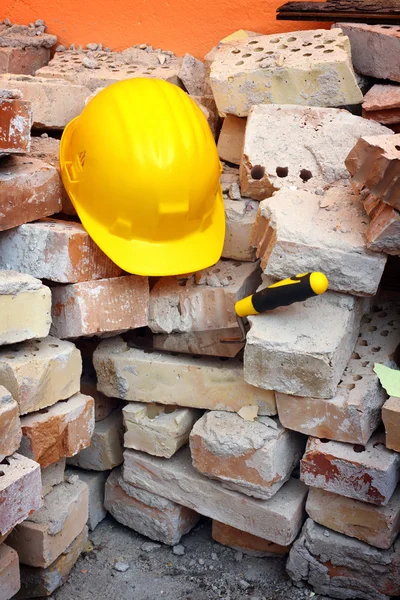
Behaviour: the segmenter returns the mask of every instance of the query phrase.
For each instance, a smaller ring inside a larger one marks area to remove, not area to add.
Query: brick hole
[[[343,32],[339,32],[338,35],[338,37],[344,37],[344,33]]]
[[[190,357],[197,360],[201,358],[201,356],[199,355],[193,355]]]
[[[164,409],[164,413],[169,414],[175,411],[179,407],[175,406],[167,405]]]
[[[298,52],[301,50],[298,48],[293,48],[295,49],[291,49],[291,52]]]
[[[308,57],[312,56],[312,53],[307,53],[303,54],[304,57]]]
[[[249,45],[254,45],[260,43],[257,41],[253,41],[255,40],[251,41],[250,40]]]
[[[264,48],[260,47],[258,47],[253,50],[256,52],[260,52],[264,51]]]
[[[306,42],[301,45],[304,47],[312,46],[312,42]]]
[[[288,42],[292,42],[297,41],[297,38],[295,37],[291,37],[287,39]]]
[[[167,66],[163,66],[160,68],[165,69],[169,69],[169,67]]]
[[[383,442],[377,441],[379,442],[375,442],[373,445],[373,448],[381,447],[385,447],[385,444]]]
[[[239,49],[235,49],[231,51],[233,52],[231,53],[235,54],[239,54],[241,51]]]
[[[392,320],[388,322],[387,325],[391,327],[394,326],[395,322],[396,321]]]
[[[253,166],[250,172],[251,178],[254,180],[260,180],[264,177],[265,173],[265,169],[263,166],[259,165],[254,165],[256,166]]]
[[[322,34],[317,34],[312,37],[316,38],[321,38],[322,36]]]
[[[353,390],[355,388],[355,384],[348,384],[347,387],[349,391]]]
[[[34,340],[34,343],[39,344],[41,343],[41,340]]]
[[[318,45],[314,47],[317,49],[322,49],[326,47],[323,45]]]
[[[236,66],[239,66],[244,64],[244,61],[240,61],[236,63]]]
[[[256,60],[256,62],[261,62],[265,59],[263,57],[261,58]]]
[[[353,377],[353,381],[360,381],[362,378],[362,376],[360,375],[354,375]]]
[[[60,346],[56,344],[49,344],[50,347],[54,348],[58,348]],[[35,350],[39,350],[38,348]]]
[[[362,367],[366,368],[364,367],[367,367],[369,365],[369,361],[364,361],[361,363]]]
[[[377,329],[377,327],[373,325],[369,327],[368,330],[370,332],[375,332]]]
[[[274,51],[267,51],[266,54],[269,55],[273,55],[274,53]]]
[[[395,145],[395,149],[398,151],[400,151],[400,145]]]
[[[1,465],[5,465],[10,466],[10,460],[9,462],[8,458],[4,458],[0,463]]]
[[[353,359],[357,359],[355,360],[361,359],[360,355],[358,353],[354,352],[353,353],[351,357]]]
[[[363,320],[364,323],[369,323],[373,320],[372,319],[368,317],[364,317]]]
[[[289,47],[285,44],[281,44],[278,48],[279,49],[286,49]]]
[[[380,351],[381,349],[381,347],[373,347],[372,350],[373,353],[376,353]]]
[[[386,26],[381,26],[382,29],[391,29],[391,26],[385,25]]]
[[[0,470],[0,477],[5,475],[4,471]]]
[[[310,170],[306,169],[302,169],[300,172],[300,177],[304,183],[310,180],[313,176],[312,172]]]
[[[328,49],[324,50],[324,53],[332,53],[335,51],[332,49]]]
[[[243,58],[247,58],[253,56],[250,54],[245,54],[241,57]]]
[[[380,313],[379,313],[378,317],[381,318],[385,318],[387,316],[387,312],[382,312]]]
[[[234,280],[233,279],[231,276],[227,276],[227,280],[230,281]]]
[[[326,444],[324,443],[329,443],[330,441],[329,439],[325,438],[320,438],[320,442]]]
[[[39,409],[38,414],[46,414],[50,411],[46,408],[44,408],[40,410]]]
[[[6,355],[5,358],[7,359],[11,359],[9,360],[15,359],[15,356],[11,355]]]
[[[325,44],[330,44],[334,43],[335,40],[331,40],[333,39],[329,40],[325,40]]]
[[[229,357],[218,357],[219,360],[223,362],[228,361],[229,359]]]
[[[354,452],[359,453],[361,453],[365,451],[365,446],[364,446],[360,444],[356,444],[352,446],[354,447],[353,448]]]
[[[283,178],[288,176],[289,171],[288,167],[277,167],[276,169],[276,173],[278,177]]]
[[[388,330],[384,330],[379,334],[383,337],[387,337],[389,333],[389,331]]]
[[[278,38],[274,38],[276,39],[270,40],[270,43],[275,44],[280,42],[281,40]]]
[[[367,340],[364,339],[359,341],[360,346],[368,346],[368,344]]]

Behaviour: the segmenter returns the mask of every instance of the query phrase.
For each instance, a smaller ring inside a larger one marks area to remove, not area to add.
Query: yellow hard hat
[[[206,268],[216,263],[221,256],[225,233],[225,218],[222,194],[219,180],[221,169],[215,142],[206,119],[198,106],[184,91],[172,84],[156,79],[136,78],[118,82],[107,87],[91,99],[80,115],[68,124],[61,139],[60,152],[61,173],[65,187],[85,229],[103,252],[125,271],[140,275],[158,276],[185,274]]]

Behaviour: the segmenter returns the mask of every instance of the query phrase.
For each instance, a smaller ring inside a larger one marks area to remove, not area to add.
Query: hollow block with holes
[[[124,447],[146,452],[153,455],[169,458],[181,447],[188,442],[190,432],[196,420],[200,417],[201,413],[195,409],[144,403],[132,402],[122,409],[125,429],[124,442]]]
[[[347,37],[339,30],[312,30],[244,38],[221,44],[213,51],[210,72],[210,82],[219,112],[223,114],[231,114],[241,117],[247,116],[251,107],[255,104],[294,104],[308,106],[335,107],[361,103],[363,96],[357,84],[350,57],[350,45]]]
[[[58,402],[49,408],[45,408],[35,413],[24,416],[21,420],[22,438],[20,453],[36,461],[44,468],[64,457],[71,457],[90,445],[94,429],[94,399],[79,393],[67,400]]]
[[[372,309],[362,320],[358,340],[333,398],[327,399],[316,397],[307,398],[280,393],[276,394],[279,418],[284,426],[311,436],[320,437],[351,443],[366,444],[381,421],[381,408],[387,396],[373,370],[375,363],[389,364],[398,342],[398,333],[400,329],[400,307],[387,301]]]
[[[282,188],[289,188],[314,192],[319,188],[319,194],[323,194],[324,190],[349,180],[349,174],[344,164],[346,158],[361,136],[394,135],[391,130],[375,122],[354,115],[347,111],[331,108],[306,107],[284,104],[286,105],[256,105],[251,108],[247,121],[240,172],[241,194],[258,201],[271,197],[274,192]],[[329,144],[325,143],[326,139],[330,140]]]
[[[324,439],[309,438],[305,453],[301,462],[301,480],[309,486],[318,488],[344,496],[380,506],[387,504],[392,496],[400,478],[400,454],[385,448],[385,438],[383,434],[374,434],[365,446],[358,444],[353,445]]]
[[[102,341],[95,352],[93,358],[98,380],[98,389],[108,396],[130,401],[146,402],[214,410],[237,411],[244,406],[259,405],[259,414],[268,415],[276,414],[275,396],[273,391],[259,389],[246,383],[243,378],[243,365],[239,359],[222,360],[218,358],[210,358],[170,353],[147,352],[129,347],[122,337]]]
[[[33,223],[29,223],[3,233],[0,239],[0,262],[11,269],[29,274],[35,277],[61,283],[71,283],[119,276],[121,271],[99,248],[88,235],[81,224],[54,219],[44,219]]]
[[[0,463],[0,503],[1,507],[0,516],[0,535],[4,535],[11,531],[15,526],[23,521],[34,511],[38,510],[42,505],[42,488],[39,464],[25,457],[15,453],[11,456],[3,459]]]
[[[311,271],[323,271],[328,278],[330,289],[355,295],[368,296],[376,295],[387,259],[386,255],[368,250],[365,246],[365,237],[368,226],[365,212],[349,186],[332,187],[321,197],[309,191],[282,189],[275,193],[273,197],[260,203],[256,226],[253,231],[253,244],[257,249],[257,258],[261,258],[261,265],[265,273],[278,280],[283,279],[290,273],[301,273]]]
[[[32,276],[9,270],[0,270],[0,315],[4,316],[0,320],[0,348],[6,345],[24,341],[36,337],[45,337],[49,333],[51,321],[50,315],[51,305],[51,296],[49,288],[45,286],[37,279]]]
[[[21,429],[18,404],[12,397],[8,390],[1,386],[0,387],[0,460],[14,453],[19,447],[21,439]]]
[[[80,353],[74,344],[50,337],[41,340],[37,339],[19,344],[0,348],[0,384],[8,389],[18,404],[20,414],[30,413],[52,405],[61,400],[69,398],[80,390],[80,379],[82,368],[82,361]]]

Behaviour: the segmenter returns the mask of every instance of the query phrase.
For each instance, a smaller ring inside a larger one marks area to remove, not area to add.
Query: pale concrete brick
[[[0,208],[0,231],[7,230],[32,221],[58,213],[62,209],[63,186],[56,168],[40,160],[29,157],[10,157],[0,162],[0,187],[2,191],[2,204]]]
[[[85,105],[85,100],[90,94],[90,90],[86,87],[82,85],[74,85],[62,79],[48,79],[41,77],[35,77],[27,75],[14,75],[6,74],[0,76],[0,88],[5,89],[17,89],[22,92],[24,100],[31,102],[33,114],[33,126],[37,128],[62,129],[74,118],[78,116],[82,111]]]
[[[314,437],[331,439],[348,443],[365,444],[379,425],[381,418],[381,408],[387,396],[373,370],[375,362],[391,366],[391,357],[397,346],[400,318],[396,304],[391,301],[379,301],[372,306],[372,311],[363,317],[356,345],[333,398],[327,399],[314,397],[306,398],[276,393],[279,418],[285,427]]]
[[[186,90],[191,95],[198,96],[203,94],[205,90],[205,71],[203,62],[189,54],[185,54],[181,61],[180,68],[178,75]]]
[[[386,447],[400,453],[400,398],[390,397],[385,403],[382,408],[382,419],[385,425],[386,437]]]
[[[330,398],[334,396],[341,376],[350,357],[356,341],[361,318],[366,304],[361,298],[332,292],[327,292],[320,296],[273,311],[264,316],[249,317],[251,328],[247,335],[244,359],[244,377],[247,382],[255,386],[292,395]],[[267,285],[273,281],[266,280]]]
[[[92,240],[86,232],[80,223],[49,219],[44,219],[37,222],[23,225],[12,230],[3,233],[0,239],[0,262],[5,268],[27,273],[39,278],[61,283],[75,283],[89,280],[116,277],[121,274],[121,270],[108,258]]]
[[[120,52],[106,52],[102,50],[89,51],[83,50],[70,50],[60,53],[56,53],[48,65],[38,70],[36,75],[42,79],[66,80],[67,82],[87,88],[92,92],[118,81],[138,77],[161,79],[180,86],[179,72],[182,59],[159,52],[148,52],[139,48],[132,47]]]
[[[370,25],[359,23],[338,23],[335,27],[341,28],[342,32],[350,39],[352,61],[355,69],[360,73],[367,76],[375,77],[379,79],[388,79],[394,81],[400,81],[400,37],[398,33],[398,26],[382,25]]]
[[[22,435],[19,414],[19,408],[17,403],[7,389],[0,385],[0,462],[5,457],[9,456],[18,450],[21,440]]]
[[[367,247],[376,251],[394,255],[400,255],[400,212],[381,201],[377,210],[372,219],[367,235]]]
[[[384,506],[388,503],[394,492],[400,477],[400,455],[384,447],[384,436],[376,433],[365,446],[345,444],[340,442],[320,440],[316,438],[309,438],[306,451],[301,462],[301,478],[303,482],[312,487],[320,488],[334,493],[380,506]]]
[[[290,546],[283,546],[274,543],[267,540],[235,528],[215,520],[212,520],[212,536],[214,540],[221,544],[242,552],[247,555],[259,557],[282,557],[289,553]]]
[[[155,333],[187,332],[211,329],[227,328],[237,326],[236,317],[234,306],[236,301],[253,293],[257,288],[261,281],[259,268],[257,264],[243,263],[232,261],[219,261],[215,266],[192,275],[176,277],[163,277],[153,287],[150,294],[149,317],[149,327]]]
[[[41,468],[42,492],[43,497],[47,496],[52,490],[55,486],[63,482],[64,478],[66,462],[66,458],[64,457],[44,468]]]
[[[201,413],[194,409],[133,402],[126,405],[122,410],[125,429],[124,440],[124,447],[142,451],[157,456],[168,458],[189,441],[189,434],[196,420],[200,417]]]
[[[124,404],[119,398],[110,398],[97,390],[97,382],[96,378],[84,374],[81,379],[81,393],[91,396],[94,400],[94,405],[95,421],[101,421],[111,414],[116,408],[121,408]]]
[[[310,191],[335,185],[350,178],[343,162],[360,137],[371,135],[391,135],[391,130],[377,123],[353,115],[347,111],[330,108],[301,107],[292,105],[278,106],[259,105],[252,108],[248,116],[240,174],[242,195],[258,200],[263,200],[271,196],[275,191],[292,186]]]
[[[97,373],[99,390],[110,397],[117,397],[129,401],[148,402],[197,408],[236,411],[246,405],[259,405],[259,414],[276,415],[275,395],[273,391],[259,389],[246,383],[243,378],[243,365],[239,360],[231,359],[222,361],[217,358],[195,358],[185,355],[172,356],[166,353],[150,353],[129,347],[121,337],[102,341],[93,356],[94,364]]]
[[[317,488],[310,488],[306,505],[306,510],[309,516],[316,522],[335,531],[358,539],[378,548],[387,549],[392,545],[400,531],[400,487],[398,487],[386,506],[377,506],[349,498]]]
[[[32,124],[32,111],[30,103],[22,101],[18,99],[0,98],[0,154],[22,154],[28,152],[30,148],[30,132]]]
[[[238,40],[228,45],[224,44],[216,51],[210,72],[210,83],[219,111],[224,114],[230,113],[240,117],[246,116],[254,104],[291,104],[328,107],[362,104],[362,93],[358,86],[352,66],[349,39],[336,30],[327,31],[321,30],[299,31],[282,34],[265,35],[255,38]]]
[[[287,572],[294,582],[303,581],[311,585],[315,593],[339,599],[389,600],[389,596],[397,596],[400,592],[399,564],[400,560],[400,545],[398,541],[388,550],[380,550],[360,541],[332,531],[327,530],[308,519],[299,538],[294,544],[290,552],[287,564]]]
[[[81,450],[89,446],[94,429],[94,402],[93,398],[78,393],[67,400],[58,402],[51,407],[43,409],[39,412],[24,416],[21,420],[22,434],[23,434],[20,453],[36,461],[44,468],[64,457],[70,457],[75,455]]]
[[[363,109],[362,116],[368,119],[372,119],[381,123],[382,124],[395,124],[400,123],[400,88],[395,85],[390,85],[374,84],[364,97],[363,104]]]
[[[123,423],[121,410],[116,410],[105,419],[96,423],[91,443],[89,447],[81,451],[74,457],[67,460],[68,464],[89,470],[102,471],[110,470],[119,465],[123,462]]]
[[[82,363],[80,353],[72,343],[59,340],[51,336],[44,339],[28,341],[21,344],[0,348],[0,384],[7,388],[19,405],[20,414],[30,413],[52,405],[61,400],[65,400],[79,391]]]
[[[243,420],[239,415],[218,411],[212,411],[207,413],[196,422],[190,435],[190,448],[194,467],[202,474],[219,481],[225,487],[256,498],[267,499],[275,495],[288,479],[303,454],[306,440],[303,436],[284,429],[278,421],[267,417],[259,417],[253,422]]]
[[[376,295],[387,259],[386,255],[368,250],[365,246],[365,241],[368,225],[362,205],[356,199],[350,186],[331,187],[323,197],[307,191],[283,189],[275,193],[273,197],[260,203],[254,240],[264,273],[278,280],[283,279],[290,273],[302,273],[310,271],[323,271],[329,279],[329,289],[359,295]]]
[[[8,538],[8,544],[16,550],[21,563],[31,566],[45,568],[51,565],[68,547],[83,530],[88,518],[88,486],[76,477],[73,481],[59,484],[45,497],[43,507],[31,514],[29,518],[15,528]]]
[[[148,321],[149,287],[148,278],[133,275],[83,282],[71,285],[57,286],[52,287],[52,321],[51,334],[63,339],[109,332],[119,332],[130,329],[146,326]]]
[[[11,600],[21,587],[20,578],[20,572],[18,555],[15,550],[4,544],[0,544],[0,600]]]
[[[0,535],[4,535],[11,531],[14,527],[23,521],[34,511],[38,510],[42,505],[40,467],[37,463],[16,453],[9,457],[2,460],[0,467],[0,503],[1,507],[0,516]]]
[[[51,321],[50,313],[51,307],[51,294],[49,288],[45,286],[37,279],[29,275],[7,270],[0,270],[0,314],[4,315],[0,322],[0,346],[11,344],[31,339],[35,337],[45,337],[49,333]]]
[[[86,471],[79,469],[68,469],[66,472],[66,479],[72,476],[76,476],[88,486],[89,509],[88,527],[92,532],[96,527],[106,516],[107,512],[104,506],[105,485],[110,471],[99,472],[93,471]]]
[[[218,140],[218,152],[220,159],[227,161],[234,164],[240,165],[242,156],[245,135],[246,123],[246,119],[240,118],[234,115],[228,114],[224,120],[222,126]]]
[[[190,531],[198,522],[200,515],[190,509],[150,492],[134,486],[124,481],[121,475],[121,469],[115,469],[109,477],[106,484],[105,501],[105,507],[117,521],[151,539],[172,546],[178,544],[182,536]]]
[[[29,598],[48,597],[58,588],[66,582],[73,567],[84,550],[88,540],[88,530],[85,526],[82,531],[71,544],[51,565],[46,568],[31,567],[23,564],[20,565],[21,577],[21,588],[19,592],[15,597],[15,600],[20,600]]]
[[[225,523],[233,527],[264,538],[281,545],[288,545],[296,538],[303,521],[305,498],[308,490],[299,480],[291,479],[269,500],[257,500],[225,488],[219,483],[201,475],[192,467],[189,449],[183,448],[171,458],[167,460],[131,450],[125,450],[124,457],[123,477],[125,481],[148,491],[165,497],[172,501],[190,508],[201,514]]]
[[[225,258],[242,261],[256,261],[256,256],[255,249],[252,244],[253,233],[256,222],[258,206],[257,202],[249,199],[231,200],[224,195],[224,200],[226,224],[226,229],[224,245],[222,255]]]

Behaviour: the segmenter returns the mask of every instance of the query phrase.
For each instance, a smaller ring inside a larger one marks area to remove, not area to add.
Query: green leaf
[[[400,397],[400,370],[392,369],[381,364],[376,363],[374,366],[374,371],[377,375],[383,388],[385,389],[389,396]]]

